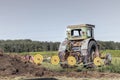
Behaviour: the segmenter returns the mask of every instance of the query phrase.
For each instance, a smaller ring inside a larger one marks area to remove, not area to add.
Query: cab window
[[[76,29],[71,31],[71,36],[76,37],[82,36],[81,35],[82,32],[81,29]]]
[[[92,37],[92,33],[90,28],[89,30],[88,28],[87,33],[88,38]]]

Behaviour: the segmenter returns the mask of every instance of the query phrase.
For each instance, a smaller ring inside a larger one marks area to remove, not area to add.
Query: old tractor
[[[87,67],[99,66],[105,64],[110,64],[111,60],[111,55],[109,54],[105,55],[107,56],[102,57],[99,51],[99,45],[95,39],[94,38],[94,31],[95,25],[87,24],[81,24],[79,25],[71,25],[67,27],[67,32],[66,30],[67,35],[67,38],[61,43],[59,48],[59,52],[58,57],[59,55],[60,63],[61,67],[65,68],[70,66],[74,66],[74,65],[83,63],[84,66]],[[103,58],[104,60],[104,61],[102,60]]]
[[[101,56],[99,49],[99,45],[95,39],[94,38],[94,30],[95,26],[90,24],[82,24],[78,25],[71,25],[67,27],[67,32],[66,30],[67,36],[67,38],[62,42],[61,42],[58,53],[58,56],[53,56],[49,58],[45,59],[42,55],[38,54],[34,56],[34,61],[36,64],[40,64],[44,61],[49,61],[51,64],[56,65],[60,64],[63,68],[73,67],[80,64],[83,64],[84,67],[89,67],[100,66],[106,64],[110,64],[112,59],[110,54],[108,54],[105,56]]]

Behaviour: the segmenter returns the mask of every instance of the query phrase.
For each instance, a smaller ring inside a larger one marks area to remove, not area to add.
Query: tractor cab
[[[67,27],[67,36],[68,40],[84,40],[88,38],[94,38],[94,32],[93,28],[95,28],[95,26],[90,24],[81,24],[79,25],[71,25]]]

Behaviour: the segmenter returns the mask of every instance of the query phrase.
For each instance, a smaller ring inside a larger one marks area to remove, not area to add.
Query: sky
[[[68,25],[83,24],[93,24],[96,26],[95,29],[95,38],[96,40],[109,41],[113,41],[120,42],[120,0],[0,0],[0,40],[5,40],[10,39],[14,40],[15,39],[28,39],[40,41],[62,41],[65,39],[66,35],[66,28]]]

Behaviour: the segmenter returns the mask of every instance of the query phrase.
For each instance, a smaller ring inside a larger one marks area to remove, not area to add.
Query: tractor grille
[[[73,47],[72,50],[76,52],[77,51],[81,51],[81,47]]]

